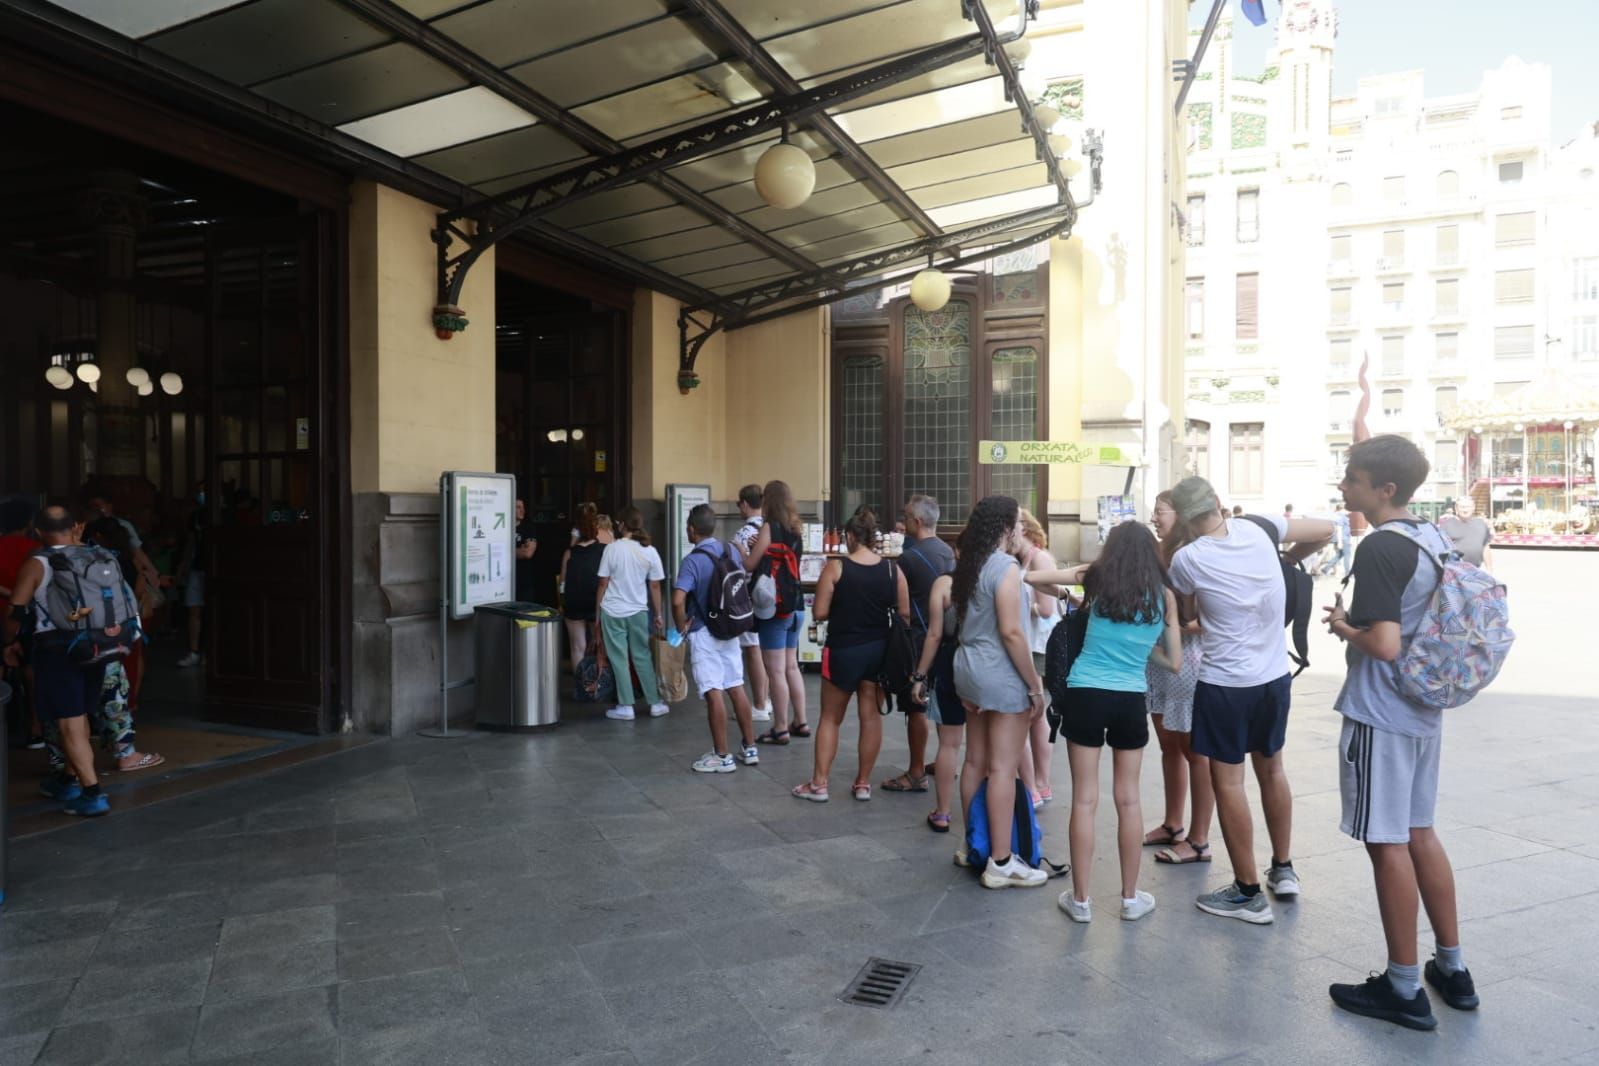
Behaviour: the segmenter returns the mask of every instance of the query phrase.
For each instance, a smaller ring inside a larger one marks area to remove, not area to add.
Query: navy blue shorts
[[[1242,764],[1251,753],[1273,756],[1284,747],[1291,695],[1290,674],[1261,685],[1239,688],[1214,685],[1201,680],[1196,687],[1193,706],[1192,749],[1195,753],[1229,764]]]
[[[105,672],[105,664],[85,668],[69,663],[65,650],[38,641],[34,647],[31,664],[34,670],[34,685],[35,705],[41,719],[61,720],[84,716],[97,709],[101,701],[101,690]]]
[[[823,648],[821,673],[824,680],[849,693],[855,693],[861,684],[875,682],[881,671],[886,648],[886,640],[876,640],[864,644],[840,647],[827,646]]]

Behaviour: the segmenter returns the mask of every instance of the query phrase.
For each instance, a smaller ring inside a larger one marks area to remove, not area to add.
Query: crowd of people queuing
[[[918,494],[903,507],[904,551],[894,560],[874,552],[879,518],[865,506],[848,518],[841,553],[829,556],[816,583],[810,624],[827,623],[811,773],[791,791],[803,802],[827,802],[845,720],[853,702],[859,730],[849,796],[870,802],[884,724],[883,668],[896,619],[911,630],[918,655],[903,709],[910,753],[906,770],[878,783],[883,792],[934,794],[926,826],[942,834],[982,817],[991,849],[978,873],[985,888],[1041,887],[1050,873],[1012,853],[1020,789],[1035,809],[1054,796],[1044,674],[1051,631],[1068,613],[1087,612],[1082,641],[1056,704],[1070,782],[1070,886],[1057,901],[1069,920],[1088,924],[1102,750],[1109,746],[1120,880],[1119,918],[1135,922],[1156,910],[1154,894],[1139,886],[1144,847],[1162,864],[1210,864],[1212,819],[1218,822],[1232,878],[1194,901],[1205,913],[1263,925],[1303,891],[1292,853],[1293,799],[1283,757],[1291,704],[1283,561],[1347,562],[1355,587],[1347,607],[1340,590],[1322,621],[1347,647],[1347,679],[1335,705],[1345,720],[1339,746],[1343,832],[1367,846],[1389,951],[1386,968],[1363,983],[1331,986],[1333,1002],[1349,1011],[1423,1029],[1437,1025],[1423,979],[1453,1008],[1473,1009],[1478,997],[1461,953],[1452,868],[1434,829],[1442,717],[1401,697],[1390,665],[1418,627],[1442,571],[1421,561],[1452,552],[1449,538],[1406,508],[1428,471],[1422,453],[1403,438],[1382,435],[1352,447],[1341,493],[1372,529],[1355,545],[1344,510],[1332,519],[1245,515],[1225,508],[1207,481],[1191,476],[1157,497],[1149,526],[1114,526],[1092,563],[1064,568],[1049,554],[1041,525],[1009,496],[977,501],[952,546],[938,537],[939,503]],[[692,765],[697,772],[730,772],[759,761],[759,748],[809,736],[796,651],[804,614],[795,605],[752,626],[753,637],[716,635],[720,582],[735,568],[761,575],[773,551],[800,551],[800,528],[789,486],[777,481],[741,490],[739,533],[721,542],[710,506],[693,509],[684,530],[692,547],[672,590],[671,617],[690,642],[690,665],[707,709],[713,748]],[[600,611],[613,660],[632,658],[653,714],[663,713],[644,641],[660,624],[661,560],[629,511],[600,563]],[[1152,722],[1160,753],[1165,802],[1159,826],[1146,831],[1140,801],[1140,769]],[[1270,853],[1261,865],[1245,780],[1246,763],[1259,786]],[[1437,945],[1424,970],[1417,959],[1418,900],[1426,906]],[[774,722],[757,737],[751,711],[769,698]],[[632,718],[626,689],[609,718]],[[973,866],[963,833],[953,861]],[[728,734],[729,707],[741,732],[736,746]]]

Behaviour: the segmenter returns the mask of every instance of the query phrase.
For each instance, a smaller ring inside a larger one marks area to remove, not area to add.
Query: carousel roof
[[[1556,367],[1545,367],[1525,386],[1507,395],[1460,403],[1443,421],[1447,426],[1458,429],[1503,428],[1520,425],[1573,422],[1599,426],[1599,385]]]

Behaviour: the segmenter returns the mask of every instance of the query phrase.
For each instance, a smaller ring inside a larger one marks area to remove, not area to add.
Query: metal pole
[[[440,724],[436,729],[420,729],[419,736],[440,739],[455,739],[466,735],[461,732],[451,733],[449,729],[448,710],[449,677],[448,657],[449,559],[449,511],[448,474],[441,474],[439,485],[440,508],[439,519],[439,619],[440,665],[439,695],[440,703]]]
[[[1185,71],[1185,76],[1174,106],[1174,114],[1181,115],[1189,92],[1197,76],[1226,0],[1214,0],[1194,56]]]

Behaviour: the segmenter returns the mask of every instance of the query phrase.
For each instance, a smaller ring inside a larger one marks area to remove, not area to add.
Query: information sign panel
[[[446,472],[445,515],[450,616],[457,619],[469,617],[478,605],[514,600],[515,477],[509,474]]]

